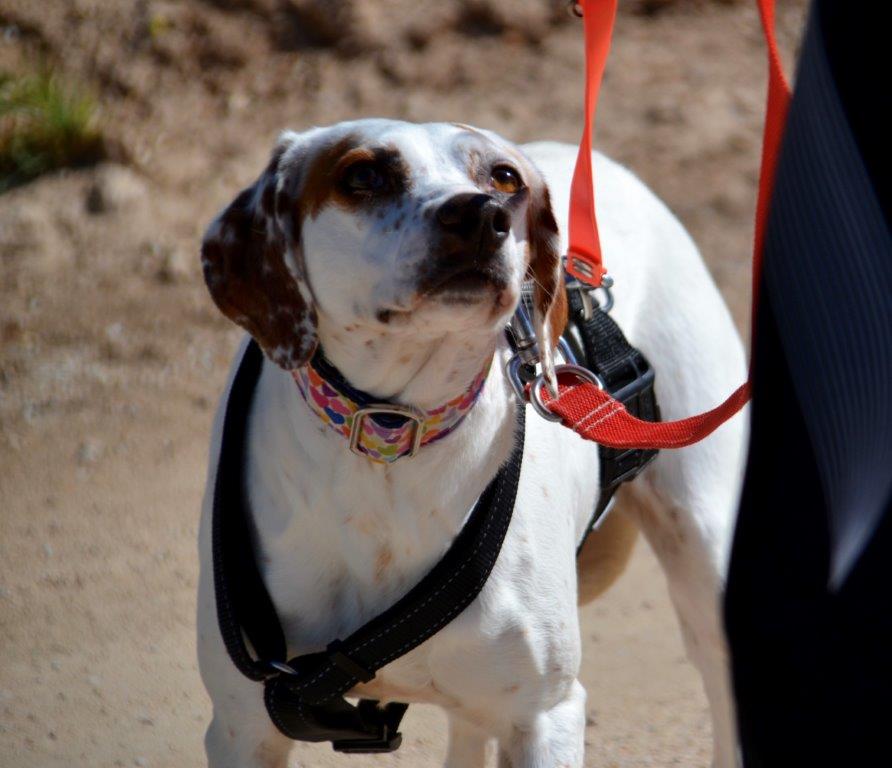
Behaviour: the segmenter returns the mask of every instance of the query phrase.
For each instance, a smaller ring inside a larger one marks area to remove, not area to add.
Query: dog
[[[414,586],[448,548],[477,499],[513,449],[518,402],[503,369],[509,353],[503,334],[527,279],[534,281],[534,322],[546,373],[566,317],[561,256],[567,240],[555,214],[565,212],[577,148],[547,141],[519,147],[491,132],[460,124],[416,124],[374,118],[281,135],[265,171],[210,224],[202,245],[203,272],[212,298],[226,316],[244,328],[266,353],[247,428],[247,491],[254,517],[256,557],[286,634],[290,654],[317,651],[378,615]],[[746,423],[740,414],[696,446],[661,453],[636,481],[621,489],[615,509],[576,557],[598,494],[598,447],[527,408],[522,472],[512,520],[493,571],[474,602],[438,633],[352,692],[367,698],[439,704],[449,719],[448,768],[483,766],[489,741],[497,740],[500,767],[583,766],[586,694],[577,677],[582,659],[577,605],[598,596],[623,570],[640,529],[662,564],[689,656],[702,677],[713,720],[714,766],[737,765],[736,731],[719,605],[743,466]],[[656,390],[664,420],[686,417],[719,403],[746,375],[744,350],[729,314],[692,240],[669,210],[631,173],[598,153],[594,159],[600,236],[615,287],[614,318],[656,369]],[[214,704],[205,741],[210,768],[285,767],[292,742],[277,731],[264,708],[260,685],[241,675],[228,657],[216,620],[210,535],[210,517],[226,394],[213,427],[200,538],[201,572],[198,599],[198,648],[201,676]],[[317,347],[354,389],[426,411],[463,396],[479,380],[472,405],[450,434],[388,464],[351,450],[346,437],[321,419],[299,384]]]

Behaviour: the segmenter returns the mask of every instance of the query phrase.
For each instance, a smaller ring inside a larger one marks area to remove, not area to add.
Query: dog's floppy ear
[[[528,242],[530,258],[527,277],[534,281],[534,322],[543,370],[549,383],[554,385],[554,350],[567,322],[567,308],[558,228],[551,205],[549,192],[541,173],[527,161],[530,195],[527,214]]]
[[[285,175],[285,158],[295,139],[294,134],[284,134],[274,150],[270,162],[255,184],[241,192],[230,205],[221,212],[206,232],[201,249],[204,278],[215,303],[224,314],[249,332],[273,362],[287,370],[299,367],[311,357],[317,345],[315,311],[301,271],[299,228],[296,224],[291,191],[294,181]]]

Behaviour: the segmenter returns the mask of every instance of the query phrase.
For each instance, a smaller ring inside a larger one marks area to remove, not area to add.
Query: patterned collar
[[[376,401],[372,396],[351,387],[340,373],[324,356],[319,350],[306,366],[292,371],[292,375],[303,398],[320,419],[335,431],[349,440],[351,450],[378,463],[391,463],[404,456],[414,456],[420,448],[444,437],[456,429],[477,401],[489,370],[489,364],[477,375],[465,392],[434,409],[425,410],[393,403]]]

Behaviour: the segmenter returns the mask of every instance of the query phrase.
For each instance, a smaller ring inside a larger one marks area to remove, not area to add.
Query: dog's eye
[[[507,166],[498,166],[492,170],[491,179],[494,188],[500,192],[508,194],[513,194],[519,191],[523,187],[523,183],[520,178],[519,174],[514,169]]]
[[[352,165],[346,170],[342,179],[342,183],[345,189],[350,192],[375,192],[383,189],[386,183],[385,176],[375,164],[370,162],[360,162]]]

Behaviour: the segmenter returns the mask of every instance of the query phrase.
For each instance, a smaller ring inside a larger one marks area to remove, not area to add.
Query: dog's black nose
[[[443,230],[468,245],[475,246],[474,251],[483,254],[493,253],[505,240],[510,230],[511,220],[509,211],[490,195],[479,193],[464,193],[453,196],[440,206],[436,213],[436,217]]]

